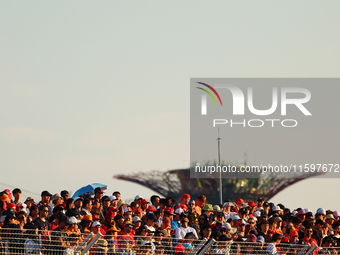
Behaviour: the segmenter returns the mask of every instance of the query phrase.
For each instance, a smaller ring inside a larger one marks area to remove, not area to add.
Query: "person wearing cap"
[[[275,214],[275,213],[279,215],[282,215],[283,211],[279,206],[273,206],[272,209],[273,214]]]
[[[155,241],[153,238],[155,234],[155,231],[148,230],[147,226],[145,226],[146,228],[147,233],[142,242],[139,251],[139,253],[144,254],[152,254],[155,252],[156,248],[154,241]]]
[[[297,217],[301,219],[301,223],[302,222],[306,219],[306,214],[305,210],[304,210],[300,208],[297,213],[296,216]]]
[[[66,231],[69,226],[71,223],[69,217],[65,216],[62,216],[59,220],[59,226],[51,232],[51,246],[53,250],[53,254],[63,254],[63,251],[70,245],[68,241],[68,236]]]
[[[190,200],[188,204],[188,209],[187,213],[189,220],[189,226],[193,225],[194,224],[198,224],[198,219],[199,215],[196,211],[195,200]]]
[[[133,229],[132,230],[133,234],[135,234],[137,230],[138,229],[140,228],[142,224],[142,220],[137,216],[134,216],[132,220],[133,225]]]
[[[117,241],[117,234],[120,230],[115,226],[112,226],[112,228],[108,229],[106,232],[105,238],[108,242],[108,253],[111,254],[115,254],[118,248]]]
[[[335,222],[336,222],[340,220],[340,212],[339,211],[335,211],[334,210],[333,215],[335,219],[334,223]]]
[[[152,233],[144,226],[146,225],[139,227],[136,231],[136,243],[139,247],[146,239],[147,234],[148,236],[148,232]]]
[[[214,205],[213,208],[214,211],[213,212],[214,215],[216,216],[218,212],[221,212],[221,209],[219,205]]]
[[[103,215],[105,215],[109,212],[109,208],[111,204],[111,200],[109,196],[103,196],[102,199],[102,209]]]
[[[69,217],[70,225],[69,223],[69,227],[66,230],[67,234],[70,236],[71,234],[75,234],[76,236],[80,236],[81,234],[81,232],[79,228],[78,227],[78,219],[77,221],[76,217],[72,216],[73,217]]]
[[[8,195],[6,196],[8,196],[10,201],[9,202],[13,201],[12,200],[12,194],[10,190],[8,189],[6,189],[2,192]]]
[[[182,208],[179,208],[175,210],[175,217],[171,222],[171,229],[174,230],[181,226],[180,219],[180,215],[185,212],[183,210]]]
[[[217,213],[217,217],[216,221],[222,222],[223,225],[225,222],[225,217],[223,212],[221,211]]]
[[[245,203],[243,199],[241,198],[239,198],[235,200],[235,207],[238,209],[242,208]]]
[[[63,210],[64,210],[63,206],[60,205],[53,208],[53,213],[49,220],[50,224],[50,230],[52,230],[52,231],[59,226],[59,220],[57,216],[61,213],[63,214]]]
[[[7,194],[5,193],[4,192],[1,196],[1,201],[8,203],[12,202],[11,201],[11,200]]]
[[[195,239],[198,239],[197,233],[195,229],[191,227],[189,227],[189,220],[187,215],[183,213],[183,214],[180,215],[181,225],[181,227],[177,228],[175,232],[175,238],[179,240],[184,238],[186,234],[191,232],[195,235]]]
[[[247,212],[247,216],[249,217],[253,217],[253,213],[257,210],[257,205],[252,201],[250,202],[246,205]]]
[[[323,221],[325,220],[326,214],[326,210],[322,208],[319,208],[316,213],[315,216],[316,221],[318,219],[319,219]]]
[[[244,219],[240,219],[239,221],[238,219],[237,226],[237,232],[238,238],[236,238],[240,241],[244,241],[242,240],[245,236],[245,231],[246,221]]]
[[[115,216],[113,212],[109,212],[105,215],[105,219],[102,222],[102,227],[101,227],[103,231],[104,232],[105,232],[109,229],[113,227],[115,225],[114,218]]]
[[[79,228],[81,232],[82,233],[87,234],[91,232],[91,225],[93,221],[92,216],[90,215],[85,215],[81,220],[80,225],[79,223]]]
[[[230,224],[232,228],[231,233],[232,234],[234,234],[237,230],[237,222],[241,219],[236,213],[231,219],[231,220]]]
[[[186,212],[188,208],[188,204],[190,200],[190,198],[191,198],[189,194],[185,193],[181,196],[180,201],[181,199],[181,203],[179,203],[176,207],[176,209],[181,208],[185,211],[183,212]]]
[[[27,212],[28,216],[30,213],[29,209],[32,205],[33,203],[34,205],[34,199],[31,197],[27,197],[24,203],[26,204]]]
[[[133,224],[129,221],[124,221],[123,225],[122,226],[122,230],[117,234],[121,236],[121,238],[126,239],[130,239],[133,243],[134,246],[134,235],[132,231],[133,227]]]
[[[124,214],[123,212],[124,219],[125,221],[129,221],[131,222],[133,217],[132,210],[130,207],[126,207],[125,209],[124,207]]]
[[[327,214],[325,220],[326,224],[327,223],[332,227],[333,224],[335,219],[333,215],[334,214]]]
[[[171,222],[173,219],[174,213],[174,209],[170,207],[168,207],[164,210],[164,214],[162,222],[161,229],[169,231],[170,229],[171,231]]]
[[[263,236],[266,243],[270,243],[271,241],[271,237],[268,231],[269,229],[269,224],[268,220],[262,220],[260,223],[260,229],[261,231],[259,232],[259,236]]]
[[[205,204],[203,208],[202,209],[203,214],[207,215],[207,217],[209,221],[210,224],[212,224],[212,223],[215,219],[214,220],[213,210],[214,212],[213,207],[211,204]]]
[[[230,219],[235,215],[237,215],[237,211],[236,213],[233,208],[235,207],[234,203],[228,200],[223,203],[223,206],[222,210],[225,216],[226,221],[227,220]]]
[[[270,210],[271,208],[269,203],[268,202],[264,202],[263,205],[263,209],[266,214],[269,215]]]
[[[276,233],[283,235],[282,228],[282,223],[283,221],[281,217],[277,216],[276,218],[275,216],[276,223],[276,227],[274,231]]]
[[[51,201],[52,194],[45,190],[41,194],[41,200],[38,204],[38,206],[40,206],[44,205],[48,206],[49,212],[48,216],[49,216],[53,213],[52,212],[51,208],[49,204],[50,204],[50,199]]]
[[[17,223],[17,218],[15,214],[15,212],[12,212],[14,211],[9,209],[8,208],[7,213],[3,226],[3,228],[18,229],[20,228],[18,224]],[[19,233],[18,231],[15,232]]]
[[[142,212],[146,212],[149,206],[149,204],[148,200],[145,199],[141,199],[140,204],[140,208],[144,211]]]
[[[79,212],[77,213],[80,213],[82,209],[84,199],[81,197],[76,197],[73,202],[76,210]]]
[[[136,195],[134,199],[134,203],[135,202],[139,204],[140,204],[141,200],[145,199],[140,195]]]
[[[95,187],[94,193],[94,197],[92,202],[95,203],[102,203],[102,201],[103,193],[104,193],[102,188],[98,187],[96,189]]]
[[[247,220],[248,218],[248,210],[245,208],[241,208],[240,210],[239,208],[238,215],[241,219],[243,219]]]
[[[154,235],[154,239],[155,239],[154,243],[156,246],[157,247],[158,245],[162,245],[162,241],[164,236],[164,232],[160,230],[156,230],[155,234]]]
[[[229,223],[225,223],[225,224],[218,227],[217,229],[223,236],[223,234],[229,236],[230,234],[231,229],[232,229]]]
[[[298,241],[299,241],[298,237],[299,237],[298,231],[294,230],[290,232],[289,237],[289,243],[295,248],[297,248]]]
[[[57,205],[62,204],[62,198],[60,194],[56,193],[57,194],[54,194],[51,198],[52,205],[51,210],[53,213],[53,209],[57,204],[59,204]]]
[[[91,211],[92,216],[94,217],[94,216],[100,219],[100,221],[104,219],[104,216],[102,212],[101,205],[100,203],[96,202],[92,202],[92,206]]]
[[[100,231],[101,233],[101,223],[98,221],[94,221],[91,226],[91,231],[94,235],[94,236],[98,234]]]
[[[143,210],[142,209],[138,207],[138,209],[137,207],[134,211],[134,216],[138,216],[140,218],[144,217],[143,216]]]

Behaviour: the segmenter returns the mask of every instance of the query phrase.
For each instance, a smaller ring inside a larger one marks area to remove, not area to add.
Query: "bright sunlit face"
[[[190,198],[186,197],[181,199],[182,203],[182,204],[187,205],[188,205],[188,204],[190,200]]]

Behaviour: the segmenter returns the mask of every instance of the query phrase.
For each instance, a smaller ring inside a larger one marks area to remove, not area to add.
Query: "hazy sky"
[[[176,169],[189,166],[189,84],[191,77],[339,77],[340,37],[338,30],[340,23],[340,1],[328,1],[109,1],[9,1],[0,3],[0,132],[1,178],[0,189],[19,187],[24,191],[23,197],[32,196],[38,199],[41,191],[47,189],[53,194],[65,189],[73,192],[88,183],[99,182],[107,184],[109,193],[119,189],[126,200],[140,194],[149,197],[153,192],[141,186],[113,179],[113,175],[143,171]],[[340,210],[340,205],[331,194],[337,194],[340,179],[305,180],[291,187],[274,197],[275,204],[281,202],[292,208],[299,206],[315,209],[322,207]]]

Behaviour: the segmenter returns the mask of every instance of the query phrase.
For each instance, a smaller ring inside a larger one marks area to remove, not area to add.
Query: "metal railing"
[[[68,231],[44,231],[13,229],[0,229],[0,254],[60,254],[64,255],[83,254],[95,255],[104,254],[112,255],[117,254],[174,254],[179,253],[192,255],[197,254],[201,255],[206,254],[225,254],[229,255],[234,254],[238,255],[247,254],[270,254],[271,250],[268,249],[268,243],[258,243],[227,241],[215,241],[214,239],[206,240],[182,239],[178,240],[171,237],[149,235],[145,236],[119,235],[112,233],[112,235],[106,235],[90,233],[81,233],[78,231],[75,233]],[[278,253],[289,255],[330,254],[339,254],[339,247],[332,248],[307,245],[281,243],[276,245],[276,249]]]

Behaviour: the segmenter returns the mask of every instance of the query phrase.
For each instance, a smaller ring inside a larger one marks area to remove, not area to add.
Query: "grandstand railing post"
[[[88,235],[82,242],[75,250],[74,253],[75,255],[79,253],[82,247],[85,246],[85,245],[94,235],[92,232],[88,234]]]
[[[85,254],[94,244],[99,238],[103,236],[100,232],[91,240],[91,241],[85,248],[82,252],[82,254]]]
[[[213,244],[213,243],[217,242],[213,239],[212,239],[207,243],[206,244],[201,250],[198,254],[199,255],[203,255]]]
[[[40,233],[39,235],[39,255],[41,252],[42,242],[42,238]]]
[[[231,246],[233,242],[233,240],[230,240],[230,241],[227,246],[226,251],[226,253],[224,254],[229,255],[230,254]]]
[[[309,255],[310,254],[317,248],[319,247],[317,245],[313,245],[307,252],[305,255]]]
[[[206,243],[207,239],[205,237],[199,244],[195,246],[190,255],[196,255],[204,245]]]
[[[8,245],[9,247],[8,242],[8,240],[5,240],[5,255],[6,255],[10,254],[8,252]]]
[[[306,244],[304,247],[297,255],[303,255],[306,250],[310,248],[311,245],[310,244]]]

